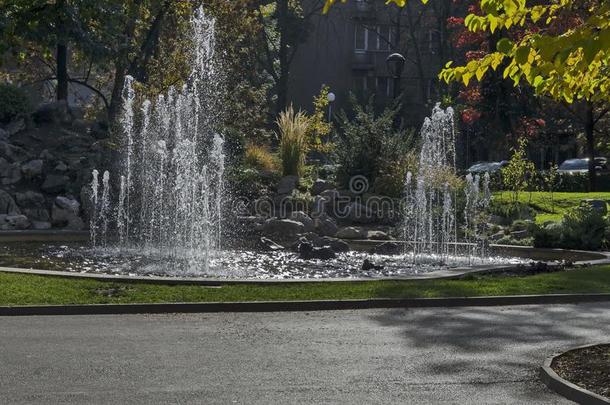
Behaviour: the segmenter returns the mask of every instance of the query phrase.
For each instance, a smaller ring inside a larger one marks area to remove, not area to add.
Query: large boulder
[[[298,176],[286,176],[281,178],[277,185],[276,192],[280,195],[291,194],[293,190],[297,187],[299,180]]]
[[[313,247],[313,245],[307,242],[304,242],[299,245],[299,258],[307,260],[313,259],[326,260],[332,259],[337,256],[330,246],[321,247]]]
[[[43,160],[39,159],[29,161],[21,166],[21,170],[24,176],[29,179],[34,178],[42,174],[43,168]]]
[[[45,199],[42,194],[31,190],[24,192],[19,192],[15,194],[15,198],[17,203],[20,207],[28,208],[33,207],[44,207],[45,203]]]
[[[367,235],[366,231],[360,228],[354,227],[343,227],[345,228],[340,228],[337,232],[335,236],[341,239],[366,239]]]
[[[22,178],[20,164],[17,162],[5,166],[4,170],[0,173],[0,177],[2,177],[2,185],[12,185],[20,182]]]
[[[45,197],[40,193],[31,190],[21,193],[15,193],[16,201],[20,208],[23,214],[33,221],[50,221],[50,215],[45,205]]]
[[[70,117],[68,105],[66,101],[54,101],[41,104],[33,114],[34,121],[37,123],[62,123],[70,121],[71,117]]]
[[[323,192],[327,190],[333,189],[333,183],[329,181],[321,179],[317,179],[313,184],[311,190],[311,194],[314,195],[318,195]]]
[[[10,194],[5,191],[0,189],[0,214],[7,215],[17,215],[22,213],[19,208]]]
[[[70,181],[68,176],[64,175],[49,174],[46,177],[41,187],[45,192],[51,193],[55,193],[60,192],[65,190]]]
[[[299,234],[303,233],[305,229],[304,225],[300,222],[288,219],[282,219],[272,218],[264,222],[263,228],[263,232],[267,235],[273,235],[278,236],[282,238],[295,238]]]
[[[5,141],[0,141],[0,157],[4,158],[10,162],[21,162],[28,159],[29,155],[26,150],[18,146],[9,143]]]
[[[74,230],[82,230],[84,226],[83,220],[79,217],[80,206],[79,202],[73,199],[67,197],[59,196],[55,200],[52,209],[52,221],[53,225],[67,229]]]
[[[385,232],[377,230],[372,230],[367,232],[367,239],[376,240],[388,240],[392,238]]]
[[[261,237],[258,241],[257,245],[258,249],[262,250],[263,251],[277,251],[282,250],[285,248],[283,246],[278,244],[270,239],[265,237]]]
[[[325,236],[325,237],[320,238],[321,240],[322,246],[329,246],[336,252],[346,252],[350,250],[349,244],[342,240],[341,239],[333,238]]]
[[[0,230],[24,230],[30,228],[30,222],[25,215],[6,215],[2,214],[4,215],[0,215]]]
[[[367,224],[374,222],[376,218],[375,214],[366,206],[358,202],[351,202],[347,208],[346,219],[352,222],[352,223]]]
[[[402,246],[399,244],[395,242],[385,242],[375,247],[372,251],[374,254],[385,255],[397,255],[402,253]]]
[[[338,228],[337,224],[334,219],[325,214],[322,214],[314,220],[315,229],[320,235],[327,236],[334,236],[337,232]]]
[[[315,230],[314,222],[305,212],[301,211],[295,211],[291,213],[290,218],[291,219],[298,222],[302,223],[306,232],[311,232]]]

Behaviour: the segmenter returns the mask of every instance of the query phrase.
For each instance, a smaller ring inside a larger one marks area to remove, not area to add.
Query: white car
[[[577,159],[569,159],[564,161],[558,168],[558,173],[563,174],[584,174],[588,173],[589,167],[589,158],[579,158]],[[597,172],[601,171],[606,169],[607,159],[602,157],[596,157],[595,160],[596,168],[595,166]]]

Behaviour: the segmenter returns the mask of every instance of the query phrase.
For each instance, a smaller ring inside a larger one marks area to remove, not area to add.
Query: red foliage
[[[482,114],[481,112],[473,108],[467,108],[462,112],[461,116],[462,122],[467,125],[472,125],[476,122],[481,118]]]
[[[534,138],[538,136],[546,125],[546,121],[542,118],[538,118],[524,117],[519,120],[519,125],[516,129],[517,134],[520,136],[524,136],[528,138]]]
[[[479,85],[470,85],[469,87],[464,89],[459,92],[458,97],[460,99],[466,104],[471,106],[475,105],[479,103],[483,100],[480,89]]]

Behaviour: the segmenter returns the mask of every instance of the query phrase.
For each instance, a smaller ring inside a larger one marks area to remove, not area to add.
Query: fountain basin
[[[380,241],[353,241],[353,247],[360,250],[338,255],[336,259],[327,261],[299,259],[297,254],[289,251],[275,252],[262,252],[242,250],[225,251],[213,260],[208,272],[167,256],[131,251],[119,252],[115,250],[93,251],[86,244],[78,242],[61,242],[57,241],[4,243],[0,251],[0,271],[19,272],[121,281],[142,281],[175,284],[209,284],[264,282],[352,281],[388,279],[402,280],[410,279],[455,278],[468,274],[486,272],[516,271],[531,262],[541,261],[557,266],[562,260],[578,264],[595,264],[610,263],[607,253],[572,251],[557,249],[540,249],[511,246],[492,246],[493,257],[468,262],[468,257],[459,258],[451,265],[440,265],[436,257],[422,258],[418,264],[413,264],[409,256],[374,255],[366,252]],[[364,271],[361,266],[365,257],[384,268]],[[61,238],[61,234],[52,238]]]

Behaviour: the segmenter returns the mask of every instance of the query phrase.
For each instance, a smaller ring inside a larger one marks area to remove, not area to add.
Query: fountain
[[[422,144],[417,175],[408,172],[405,181],[403,234],[405,241],[405,251],[416,264],[424,257],[436,257],[440,262],[449,263],[456,260],[460,254],[466,254],[470,263],[476,258],[484,258],[486,241],[480,229],[484,221],[481,217],[491,198],[489,190],[489,174],[483,177],[483,193],[481,191],[479,174],[473,177],[470,173],[466,176],[464,185],[465,203],[463,210],[463,226],[459,230],[457,201],[460,187],[449,183],[458,181],[456,174],[455,137],[452,107],[443,110],[438,103],[433,109],[431,117],[425,119],[421,132]],[[463,240],[459,240],[460,233],[464,235]]]
[[[120,157],[115,167],[108,170],[93,170],[90,186],[90,245],[35,246],[31,249],[22,244],[11,248],[12,255],[20,258],[19,262],[36,268],[134,276],[186,277],[244,279],[291,279],[419,276],[466,266],[508,264],[516,260],[489,256],[486,246],[484,210],[490,202],[489,178],[469,175],[464,180],[456,176],[456,155],[452,108],[444,110],[437,105],[421,129],[422,146],[418,171],[406,175],[404,197],[402,201],[403,222],[399,228],[405,250],[399,255],[375,255],[359,251],[344,252],[329,260],[303,259],[289,249],[266,252],[243,249],[222,250],[223,207],[225,203],[223,137],[219,131],[222,121],[220,62],[214,51],[214,22],[199,9],[192,19],[193,70],[182,88],[172,88],[154,100],[143,100],[136,90],[138,86],[132,77],[126,76],[122,94],[123,110],[120,119]],[[363,268],[363,261],[371,257],[376,265]]]
[[[122,96],[123,111],[120,121],[122,132],[122,159],[116,172],[112,174],[113,181],[118,183],[118,197],[111,200],[109,184],[110,172],[104,172],[102,197],[98,199],[99,191],[98,170],[93,171],[92,190],[91,239],[94,248],[105,248],[109,245],[108,227],[111,223],[116,229],[117,238],[111,245],[120,252],[139,251],[152,256],[162,256],[186,259],[191,265],[207,269],[211,257],[220,246],[224,166],[223,139],[217,130],[221,107],[217,105],[219,85],[218,62],[214,52],[214,20],[207,17],[200,8],[192,19],[193,69],[185,85],[180,89],[170,88],[167,94],[158,96],[154,101],[144,100],[139,111],[135,110],[136,93],[132,76],[126,76]]]

